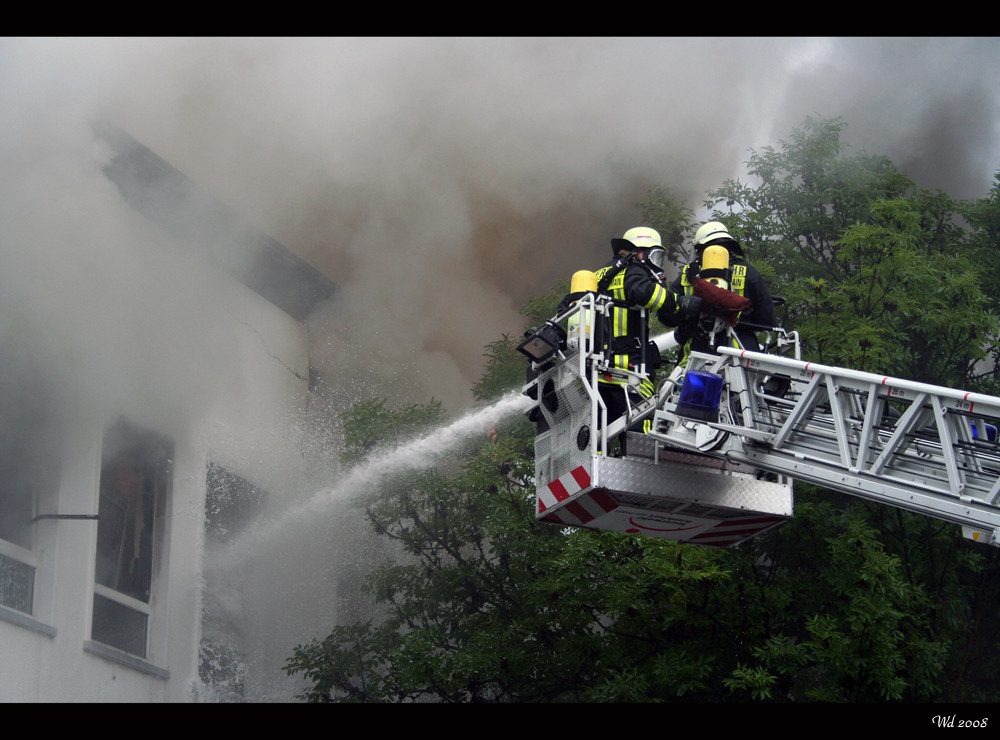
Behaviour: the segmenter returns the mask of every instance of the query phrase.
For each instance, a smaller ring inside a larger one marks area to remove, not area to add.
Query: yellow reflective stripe
[[[655,311],[660,309],[665,303],[667,299],[667,290],[658,284],[656,284],[652,295],[646,306],[647,309]]]
[[[620,307],[614,307],[614,332],[616,337],[626,336],[628,330],[628,310]]]

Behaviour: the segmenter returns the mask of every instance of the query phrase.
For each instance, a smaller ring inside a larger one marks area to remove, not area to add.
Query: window
[[[232,599],[219,598],[232,585],[217,583],[207,574],[206,591],[203,599],[202,632],[199,660],[199,677],[217,700],[236,701],[243,699],[248,662],[246,646],[234,623],[239,621],[240,615],[231,613]],[[229,544],[252,520],[266,501],[266,492],[211,462],[207,468],[205,527],[208,557],[212,550]]]
[[[0,353],[0,605],[29,614],[34,614],[36,560],[33,519],[38,509],[40,497],[55,490],[58,477],[56,457],[52,450],[46,388],[41,376],[34,373],[26,356],[19,356],[16,348],[4,347]]]
[[[32,525],[33,493],[31,484],[25,480],[29,473],[23,464],[24,458],[17,455],[19,445],[6,446],[0,441],[0,604],[28,614],[33,613],[35,569],[37,564],[33,550]]]
[[[207,471],[206,491],[206,542],[209,547],[224,545],[247,526],[263,505],[266,495],[264,491],[214,463],[209,463]]]
[[[28,614],[32,613],[34,586],[35,564],[33,558],[26,553],[16,553],[12,556],[0,552],[0,604]]]
[[[162,436],[139,428],[123,420],[106,431],[103,447],[98,514],[96,566],[92,627],[92,639],[145,658],[150,616],[150,600],[163,532],[164,513],[171,486],[172,444]]]

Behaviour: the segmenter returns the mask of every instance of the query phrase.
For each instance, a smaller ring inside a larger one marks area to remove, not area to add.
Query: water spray
[[[337,485],[317,491],[311,498],[274,519],[253,525],[228,548],[226,561],[236,563],[243,561],[250,544],[268,540],[287,528],[306,521],[360,491],[367,490],[373,484],[386,477],[405,470],[429,467],[442,455],[469,438],[469,435],[487,431],[497,420],[516,412],[526,410],[532,401],[518,391],[513,391],[490,406],[470,412],[464,416],[419,438],[391,449],[375,451],[347,472],[345,477]]]

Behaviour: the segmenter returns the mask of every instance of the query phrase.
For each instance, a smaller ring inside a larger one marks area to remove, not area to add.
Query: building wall
[[[109,394],[86,385],[94,380],[82,372],[80,388],[53,390],[61,405],[53,423],[59,427],[51,460],[56,482],[38,498],[37,513],[89,516],[97,512],[104,431],[120,415],[173,441],[172,484],[165,510],[165,529],[152,589],[148,656],[141,660],[91,640],[97,523],[94,519],[43,519],[34,524],[34,551],[37,562],[33,613],[29,615],[0,606],[0,701],[163,702],[199,700],[198,669],[204,563],[206,474],[208,462],[217,462],[279,497],[296,479],[296,467],[302,464],[295,441],[308,393],[308,347],[304,325],[224,273],[190,262],[192,302],[209,299],[214,313],[200,325],[178,317],[179,332],[160,332],[156,348],[166,356],[182,359],[185,370],[177,380],[156,374],[124,373],[119,383],[129,385],[128,392]]]

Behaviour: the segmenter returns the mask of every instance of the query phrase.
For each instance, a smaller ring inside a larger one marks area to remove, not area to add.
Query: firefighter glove
[[[702,306],[702,298],[694,295],[683,295],[678,298],[677,302],[679,310],[684,314],[688,316],[696,316],[700,313]]]

